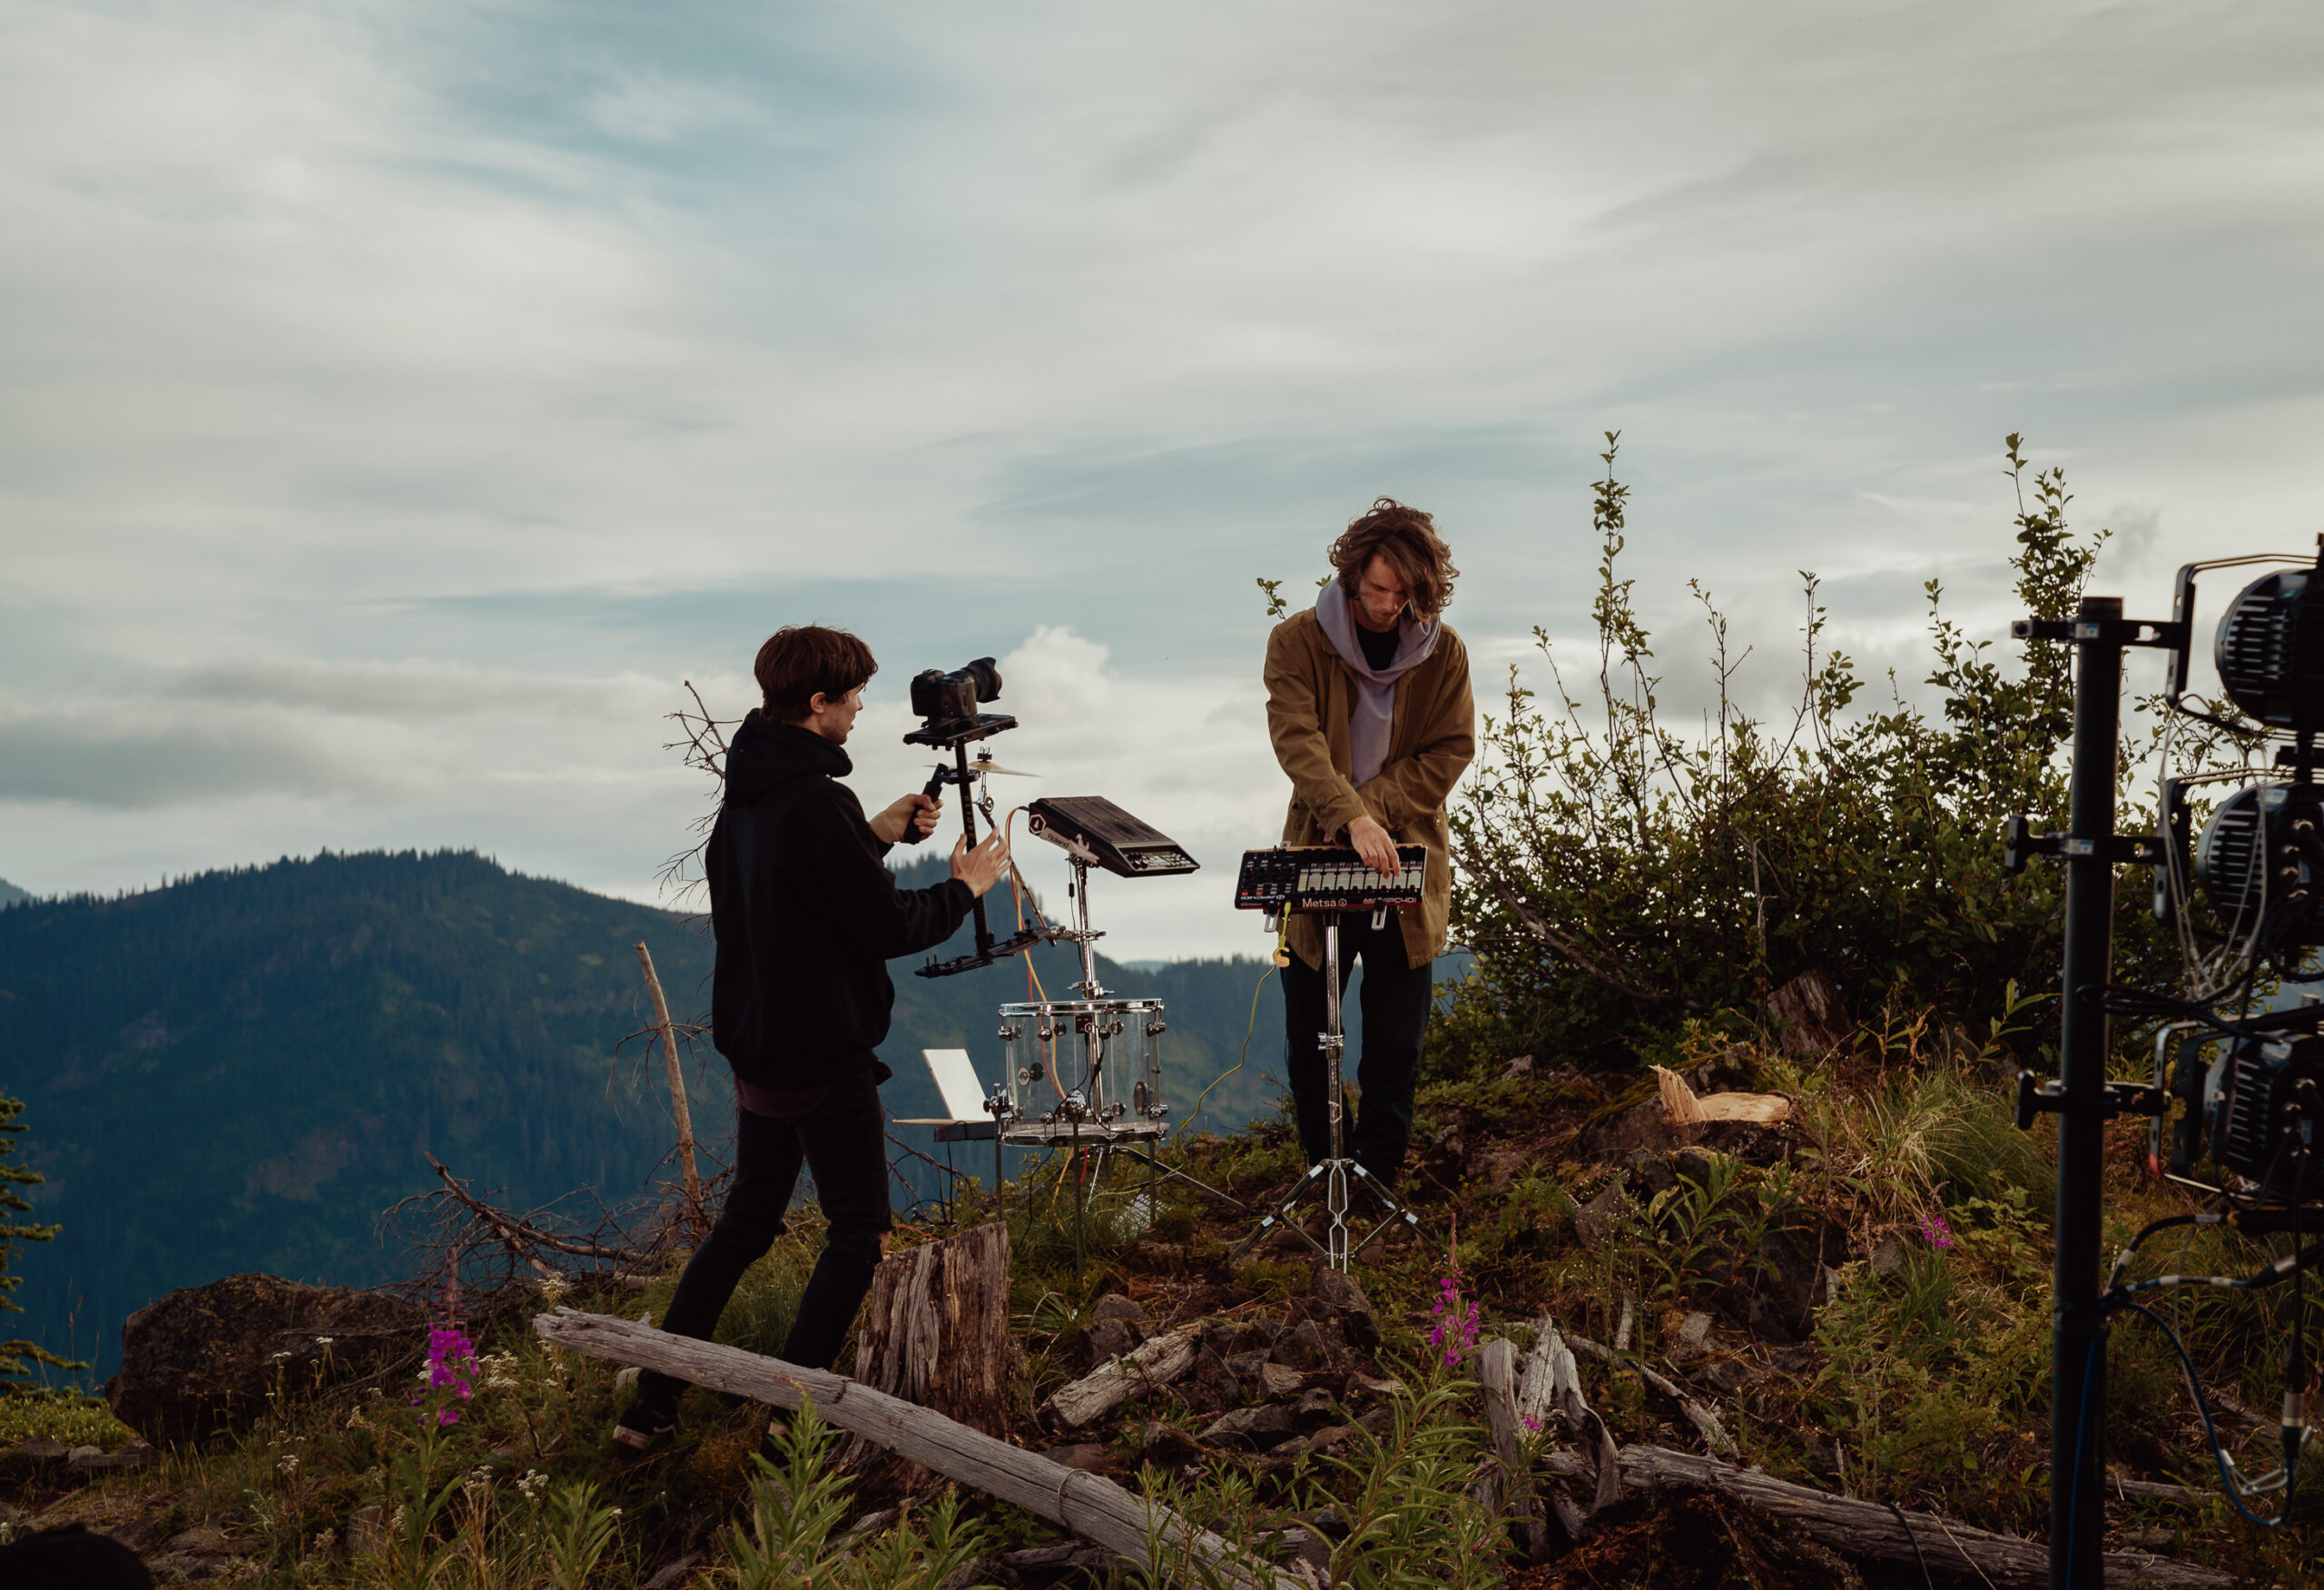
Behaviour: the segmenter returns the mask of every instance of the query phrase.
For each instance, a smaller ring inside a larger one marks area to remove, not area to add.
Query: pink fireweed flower
[[[464,1403],[473,1398],[476,1356],[473,1341],[454,1322],[430,1328],[427,1380],[429,1390],[439,1397],[435,1409],[435,1421],[439,1428],[458,1423],[461,1417],[453,1401]],[[424,1407],[424,1399],[414,1398],[414,1407]]]
[[[1938,1251],[1949,1250],[1955,1246],[1955,1239],[1942,1213],[1925,1218],[1920,1223],[1920,1231],[1925,1239]]]
[[[1431,1348],[1443,1349],[1443,1363],[1447,1368],[1457,1366],[1465,1353],[1475,1347],[1480,1327],[1480,1306],[1470,1301],[1464,1312],[1457,1272],[1441,1278],[1439,1298],[1430,1312],[1437,1321],[1427,1338]]]

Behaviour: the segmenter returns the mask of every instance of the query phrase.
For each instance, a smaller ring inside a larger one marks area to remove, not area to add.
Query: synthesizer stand
[[[1419,1219],[1346,1151],[1344,1123],[1342,980],[1339,955],[1341,909],[1324,909],[1324,916],[1326,1022],[1318,1041],[1325,1059],[1331,1142],[1329,1158],[1309,1168],[1236,1250],[1229,1262],[1238,1262],[1277,1230],[1288,1230],[1323,1255],[1329,1267],[1346,1273],[1354,1255],[1400,1223],[1417,1238],[1424,1235]],[[1358,1239],[1350,1229],[1354,1193],[1359,1189],[1376,1204],[1381,1218]],[[1328,1222],[1321,1242],[1293,1218],[1301,1203],[1319,1194]],[[1299,899],[1296,884],[1289,884],[1278,910],[1316,909],[1314,903]],[[1375,931],[1387,923],[1391,903],[1374,904],[1371,919]],[[1416,903],[1420,890],[1412,868],[1417,851],[1405,855],[1410,895]],[[1261,904],[1255,892],[1238,889],[1237,906],[1257,908]]]

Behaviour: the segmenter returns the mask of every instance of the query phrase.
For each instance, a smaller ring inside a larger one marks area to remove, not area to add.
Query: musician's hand
[[[1398,875],[1401,864],[1394,843],[1384,826],[1370,815],[1358,817],[1348,828],[1350,842],[1364,862],[1383,877],[1393,878]]]
[[[951,876],[968,884],[973,894],[980,897],[1008,874],[1009,852],[1005,835],[996,829],[972,849],[968,846],[965,836],[956,842],[950,855]]]
[[[909,829],[917,829],[916,837],[924,837],[934,830],[942,810],[942,803],[918,791],[900,798],[867,822],[875,837],[884,844],[891,844],[905,842]]]

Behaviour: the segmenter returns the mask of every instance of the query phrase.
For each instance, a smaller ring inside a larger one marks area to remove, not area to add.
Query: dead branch
[[[683,1174],[688,1220],[697,1239],[707,1237],[710,1228],[703,1202],[701,1183],[696,1166],[691,1113],[666,1000],[646,943],[641,939],[635,946],[656,1019],[678,1137],[677,1147]]]

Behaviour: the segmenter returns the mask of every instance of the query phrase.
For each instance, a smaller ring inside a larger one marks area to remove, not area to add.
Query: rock
[[[68,1467],[73,1470],[84,1472],[109,1472],[138,1469],[144,1466],[152,1448],[140,1443],[133,1445],[114,1453],[107,1454],[94,1446],[74,1448],[68,1458]]]
[[[202,1555],[222,1555],[230,1548],[224,1532],[212,1526],[196,1526],[171,1537],[164,1545],[169,1553]]]
[[[1534,1057],[1529,1053],[1512,1057],[1506,1064],[1501,1073],[1501,1081],[1528,1081],[1533,1076],[1535,1069]]]
[[[1263,1370],[1268,1361],[1268,1350],[1263,1348],[1226,1357],[1225,1361],[1229,1370],[1246,1387],[1256,1387],[1261,1383]]]
[[[1750,1369],[1742,1360],[1730,1357],[1715,1357],[1693,1370],[1692,1378],[1699,1383],[1724,1396],[1733,1397],[1750,1379]]]
[[[1099,1443],[1075,1443],[1048,1448],[1042,1453],[1043,1457],[1066,1467],[1091,1473],[1104,1473],[1113,1466],[1107,1447]]]
[[[1318,1570],[1327,1570],[1330,1565],[1331,1548],[1329,1543],[1315,1531],[1301,1526],[1290,1526],[1260,1537],[1261,1546],[1273,1546],[1268,1555],[1279,1560],[1286,1558],[1302,1562]]]
[[[1303,1321],[1285,1332],[1273,1346],[1270,1356],[1279,1364],[1303,1370],[1321,1369],[1326,1366],[1329,1355],[1329,1343],[1317,1324],[1311,1319]]]
[[[1873,1249],[1869,1259],[1871,1271],[1884,1279],[1894,1279],[1904,1268],[1905,1250],[1900,1240],[1893,1234],[1883,1239]]]
[[[1577,1238],[1584,1247],[1593,1250],[1602,1249],[1613,1235],[1625,1211],[1627,1191],[1620,1179],[1611,1179],[1589,1202],[1579,1207],[1574,1213],[1574,1228]]]
[[[1271,1346],[1281,1335],[1285,1328],[1283,1322],[1266,1318],[1261,1318],[1250,1321],[1251,1328],[1260,1340]]]
[[[1402,1380],[1392,1378],[1376,1378],[1359,1370],[1350,1373],[1347,1382],[1347,1389],[1350,1394],[1363,1394],[1379,1397],[1403,1397],[1407,1392]]]
[[[1140,1457],[1142,1461],[1170,1468],[1176,1468],[1205,1463],[1210,1455],[1195,1438],[1175,1426],[1157,1421],[1147,1426],[1141,1437]]]
[[[1277,1404],[1234,1410],[1221,1417],[1199,1434],[1198,1439],[1208,1444],[1232,1443],[1253,1448],[1268,1446],[1298,1432],[1299,1416],[1292,1409]]]
[[[426,1311],[416,1302],[383,1292],[311,1286],[252,1273],[171,1293],[132,1315],[123,1326],[122,1368],[106,1388],[114,1415],[153,1442],[192,1442],[247,1427],[263,1409],[268,1393],[282,1384],[306,1388],[356,1380],[417,1355],[424,1347]]]
[[[1478,1172],[1488,1190],[1498,1192],[1506,1192],[1533,1162],[1533,1156],[1522,1149],[1506,1148],[1493,1151],[1482,1157]]]
[[[1119,1293],[1108,1293],[1100,1297],[1092,1310],[1093,1321],[1118,1320],[1134,1325],[1142,1331],[1151,1333],[1153,1323],[1145,1306]]]
[[[1678,1175],[1668,1154],[1640,1150],[1630,1155],[1630,1178],[1633,1191],[1641,1201],[1648,1201],[1655,1195],[1677,1186]]]
[[[1671,1166],[1677,1177],[1694,1182],[1698,1187],[1709,1183],[1711,1172],[1711,1163],[1708,1156],[1699,1149],[1690,1148],[1681,1151],[1672,1158]]]
[[[1685,1356],[1694,1356],[1706,1350],[1710,1336],[1712,1322],[1709,1314],[1698,1311],[1686,1315],[1674,1332],[1674,1350]]]
[[[1771,1360],[1777,1368],[1786,1374],[1797,1377],[1812,1374],[1817,1367],[1817,1356],[1814,1348],[1807,1343],[1780,1348],[1771,1355]]]
[[[1186,1384],[1209,1394],[1203,1400],[1206,1407],[1221,1408],[1242,1400],[1244,1384],[1229,1368],[1223,1359],[1207,1347],[1198,1349],[1193,1368],[1186,1378]]]
[[[1312,1427],[1329,1421],[1336,1417],[1336,1398],[1324,1388],[1315,1388],[1306,1391],[1291,1410],[1305,1425]]]
[[[1310,1301],[1340,1315],[1352,1312],[1372,1313],[1373,1306],[1361,1286],[1352,1276],[1333,1268],[1318,1259],[1312,1270]]]
[[[1285,1365],[1269,1362],[1263,1364],[1259,1372],[1258,1383],[1259,1392],[1263,1398],[1271,1400],[1287,1397],[1298,1392],[1305,1382],[1300,1372]]]
[[[1112,1359],[1127,1356],[1139,1345],[1142,1338],[1129,1322],[1117,1318],[1096,1320],[1082,1332],[1086,1366],[1092,1369]]]
[[[44,1463],[63,1461],[68,1457],[68,1449],[64,1443],[47,1437],[35,1437],[21,1443],[12,1449],[16,1454],[36,1462]]]

